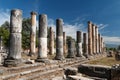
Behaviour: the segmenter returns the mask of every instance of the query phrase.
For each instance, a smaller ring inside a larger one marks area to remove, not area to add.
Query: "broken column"
[[[92,43],[92,22],[88,21],[88,54],[91,55],[93,54]]]
[[[52,55],[54,54],[54,34],[53,27],[50,27],[50,36],[49,47],[50,53],[49,51],[50,55]]]
[[[64,59],[63,50],[63,20],[61,19],[57,19],[56,22],[56,54],[55,59],[58,60],[63,60]]]
[[[98,55],[99,51],[99,47],[98,34],[98,27],[96,25],[95,30],[96,42],[96,52]]]
[[[87,59],[88,57],[88,42],[87,37],[87,33],[83,33],[83,54]]]
[[[95,32],[95,26],[96,25],[92,24],[92,46],[93,54],[96,54],[96,45]]]
[[[63,47],[64,53],[65,55],[67,51],[66,48],[66,35],[64,31],[63,34],[63,43],[64,49]]]
[[[35,54],[36,52],[36,13],[35,12],[31,12],[31,25],[30,38],[30,51],[29,55],[31,56]]]
[[[75,56],[80,57],[82,57],[83,52],[82,49],[82,32],[81,31],[77,31],[77,55]]]
[[[22,24],[22,11],[18,9],[13,9],[15,10],[11,10],[10,23],[10,42],[9,53],[6,59],[5,58],[4,66],[18,66],[21,62],[21,42],[22,44],[21,38]]]
[[[67,58],[74,58],[75,56],[75,43],[73,39],[70,39],[68,42],[68,53]]]
[[[39,62],[45,62],[47,58],[47,15],[46,14],[42,14],[40,15],[39,16],[39,27],[38,40],[38,57],[36,61]]]

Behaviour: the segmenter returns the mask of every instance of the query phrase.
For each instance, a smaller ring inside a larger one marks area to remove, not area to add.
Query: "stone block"
[[[71,75],[76,75],[78,72],[77,68],[67,67],[69,68],[65,68],[64,71],[64,73],[66,76]]]

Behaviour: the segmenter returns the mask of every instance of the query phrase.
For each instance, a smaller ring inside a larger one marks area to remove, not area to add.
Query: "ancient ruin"
[[[22,25],[22,11],[18,9],[14,9],[16,10],[11,10],[10,23],[10,42],[9,53],[6,59],[5,58],[4,66],[18,66],[21,62],[21,41],[22,35],[21,37]]]
[[[88,20],[88,26],[87,32],[82,33],[82,31],[78,31],[74,34],[76,34],[76,39],[73,39],[70,35],[70,37],[67,41],[67,34],[63,31],[64,27],[63,23],[63,19],[60,18],[56,19],[56,35],[54,33],[53,27],[50,27],[49,37],[50,37],[48,40],[48,28],[47,15],[45,14],[40,14],[38,24],[39,24],[38,35],[38,44],[36,44],[36,37],[37,15],[35,12],[31,12],[31,21],[30,42],[30,50],[29,55],[30,55],[28,59],[24,59],[27,57],[22,58],[23,56],[21,58],[22,51],[21,42],[22,37],[21,33],[22,29],[22,11],[18,9],[13,9],[15,10],[11,10],[10,23],[10,45],[8,55],[7,57],[3,63],[1,62],[0,76],[0,80],[42,80],[46,79],[57,80],[67,80],[71,79],[74,80],[79,79],[83,79],[94,80],[95,78],[83,76],[82,73],[89,76],[97,77],[99,77],[95,79],[101,79],[105,78],[107,79],[111,79],[111,74],[109,73],[119,73],[119,72],[118,68],[112,68],[97,66],[90,65],[84,64],[86,65],[82,64],[87,62],[106,57],[106,53],[104,40],[102,36],[98,31],[98,27],[92,22]],[[62,76],[62,78],[60,77],[56,77],[57,75]],[[119,60],[119,56],[117,56],[116,59]],[[2,42],[0,42],[0,45],[2,45]],[[36,49],[37,47],[38,51],[37,53]],[[80,73],[79,76],[76,74]],[[28,60],[32,62],[27,62]],[[55,37],[56,36],[56,41],[55,39],[54,41]],[[3,48],[1,47],[0,47],[1,50]],[[36,56],[35,52],[36,53],[38,54]],[[32,54],[33,55],[35,56],[33,58]],[[38,45],[38,47],[35,46]],[[81,57],[86,57],[84,58]]]
[[[57,19],[56,22],[56,54],[55,59],[59,60],[63,60],[64,59],[64,55],[62,54],[64,54],[63,49],[63,20],[61,19]]]
[[[82,43],[82,32],[81,31],[77,31],[77,52],[76,56],[78,57],[82,57],[83,56]]]
[[[47,15],[46,14],[42,14],[40,15],[39,16],[39,32],[38,37],[39,41],[38,48],[38,58],[35,60],[39,62],[44,62],[47,58]]]
[[[31,25],[30,38],[30,53],[29,54],[30,56],[35,55],[36,51],[36,15],[38,15],[34,12],[31,12]]]

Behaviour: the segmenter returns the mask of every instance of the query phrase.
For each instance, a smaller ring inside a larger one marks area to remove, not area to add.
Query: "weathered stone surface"
[[[109,51],[107,54],[107,57],[113,57],[113,51]]]
[[[115,55],[115,59],[119,61],[120,59],[120,51],[117,51]]]
[[[84,64],[82,64],[78,66],[78,72],[85,74],[89,76],[94,77],[105,78],[109,80],[111,80],[111,67],[110,66],[96,65]]]
[[[87,39],[87,33],[83,33],[83,57],[84,55],[87,59],[88,57],[88,39],[87,41],[88,37]]]
[[[98,55],[99,51],[99,47],[98,34],[98,27],[96,25],[95,30],[96,42],[96,52]]]
[[[31,25],[30,38],[30,53],[29,54],[30,56],[35,55],[36,51],[36,15],[38,15],[34,12],[31,12]]]
[[[92,47],[93,49],[92,44],[92,22],[88,21],[88,54],[91,55],[93,54],[93,50]]]
[[[13,10],[11,11],[10,22],[10,44],[9,53],[7,59],[5,59],[4,66],[10,66],[8,65],[12,66],[16,66],[21,63],[21,37],[22,23],[22,11],[18,9]]]
[[[83,56],[82,45],[82,32],[81,31],[77,31],[77,52],[76,56],[78,57],[82,57]]]
[[[74,75],[76,76],[70,75],[69,75],[67,79],[68,80],[96,80],[94,79],[93,79],[85,77]]]
[[[38,57],[36,61],[41,62],[42,62],[46,59],[47,59],[47,15],[43,14],[39,15],[39,29],[38,40],[39,38],[38,43]],[[44,60],[42,60],[43,58]]]
[[[92,48],[94,56],[96,53],[96,44],[95,31],[95,26],[96,25],[92,24]]]
[[[63,60],[64,59],[63,50],[63,20],[61,19],[57,19],[56,22],[56,54],[55,59],[58,60]]]
[[[50,34],[49,47],[49,52],[52,56],[54,53],[54,34],[53,27],[50,27]]]
[[[76,75],[78,72],[77,68],[67,67],[69,68],[65,68],[64,70],[64,74],[66,75],[67,78],[68,76],[69,75]]]
[[[65,51],[63,51],[65,55],[67,53],[67,49],[66,42],[66,34],[67,33],[63,32],[63,46],[64,48],[62,49]]]
[[[72,39],[68,41],[68,53],[67,58],[74,58],[75,56],[75,44],[74,39],[73,41]]]

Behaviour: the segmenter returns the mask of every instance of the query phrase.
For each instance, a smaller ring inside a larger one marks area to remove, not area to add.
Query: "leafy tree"
[[[4,46],[7,47],[9,47],[9,34],[10,36],[9,27],[10,25],[8,21],[6,21],[1,25],[0,30],[0,36],[2,36]]]
[[[25,49],[29,49],[30,47],[30,35],[31,25],[31,21],[28,17],[27,19],[24,18],[22,22],[22,48]]]

